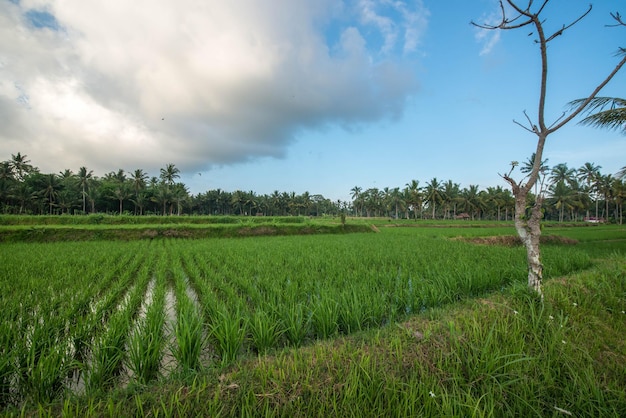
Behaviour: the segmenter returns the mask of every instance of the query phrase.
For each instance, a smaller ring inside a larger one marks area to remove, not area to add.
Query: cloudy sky
[[[535,137],[512,123],[536,115],[539,72],[538,49],[529,30],[501,32],[477,30],[469,21],[494,23],[499,9],[496,0],[177,0],[0,0],[0,161],[20,151],[45,173],[86,167],[101,177],[108,171],[143,169],[153,176],[168,163],[176,164],[192,194],[212,189],[319,193],[331,199],[349,200],[351,187],[402,187],[415,178],[423,185],[433,178],[482,187],[506,185],[499,176],[512,160],[525,160],[534,151]],[[550,44],[551,69],[548,102],[548,120],[559,118],[569,101],[586,95],[614,68],[618,46],[626,47],[626,28],[610,28],[610,12],[626,10],[622,0],[598,0],[589,16]],[[576,168],[588,161],[601,165],[603,174],[614,173],[626,164],[626,136],[572,124],[551,137],[544,153],[550,164],[565,163]],[[551,0],[545,14],[547,30],[556,31],[588,8],[589,0]],[[602,95],[624,97],[626,74],[624,70],[604,90]]]

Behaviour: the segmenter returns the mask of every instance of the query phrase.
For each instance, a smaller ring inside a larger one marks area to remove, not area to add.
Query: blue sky
[[[508,170],[510,161],[525,161],[535,149],[536,138],[513,123],[536,115],[539,73],[538,49],[529,30],[485,33],[470,25],[470,21],[493,23],[499,10],[497,1],[375,0],[318,0],[211,2],[145,0],[125,1],[0,0],[0,160],[20,151],[46,173],[86,166],[98,175],[121,168],[130,172],[141,167],[154,176],[169,162],[182,169],[181,179],[194,194],[211,189],[254,191],[261,194],[277,191],[319,194],[331,199],[349,200],[352,187],[403,187],[414,178],[424,185],[433,178],[482,187],[507,185],[497,174]],[[622,0],[593,1],[593,10],[584,20],[550,43],[550,70],[547,121],[560,117],[568,101],[587,95],[619,61],[613,54],[626,44],[626,28],[609,28],[611,11],[626,14]],[[626,164],[626,137],[616,132],[606,132],[572,123],[550,137],[544,155],[552,165],[563,163],[576,168],[588,161],[602,166],[602,173],[614,173]],[[545,11],[546,31],[555,31],[587,9],[589,1],[551,0]],[[625,70],[604,89],[601,95],[624,97]]]

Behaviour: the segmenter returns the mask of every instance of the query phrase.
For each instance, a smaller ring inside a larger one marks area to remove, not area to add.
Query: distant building
[[[585,217],[584,220],[585,222],[592,223],[604,223],[605,221],[605,219],[601,217],[595,218],[597,217]]]

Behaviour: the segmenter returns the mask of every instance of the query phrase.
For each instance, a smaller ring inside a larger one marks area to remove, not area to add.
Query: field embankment
[[[342,224],[338,222],[314,222],[302,217],[175,217],[152,216],[148,217],[90,215],[92,216],[48,216],[44,217],[26,216],[0,216],[0,242],[45,242],[68,241],[117,240],[129,240],[171,238],[188,238],[192,239],[213,238],[226,238],[269,235],[341,234],[359,232],[371,232],[370,227],[365,224]]]

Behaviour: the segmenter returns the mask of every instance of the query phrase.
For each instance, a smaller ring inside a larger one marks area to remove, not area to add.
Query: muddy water
[[[167,291],[165,297],[165,326],[164,333],[166,342],[161,363],[161,374],[164,376],[168,376],[176,367],[176,360],[173,354],[174,344],[176,344],[175,332],[174,331],[176,324],[176,299],[172,288],[170,287]]]
[[[84,368],[74,370],[68,380],[67,387],[70,392],[80,395],[85,393],[86,386],[84,370],[91,370],[91,352],[87,351],[83,360]],[[154,278],[148,284],[145,293],[144,298],[138,312],[138,316],[142,315],[145,317],[147,306],[151,303],[153,291],[155,284]],[[133,294],[137,290],[135,286],[129,288],[116,308],[116,312],[121,312],[127,309]],[[127,370],[126,366],[123,366],[122,373],[122,380],[127,374]]]
[[[177,368],[177,362],[173,354],[176,342],[175,329],[177,319],[176,310],[176,297],[172,288],[168,288],[165,297],[165,320],[164,333],[166,342],[161,363],[161,375],[167,377]],[[139,329],[141,323],[145,320],[148,309],[153,300],[157,280],[154,278],[149,281],[141,304],[138,309],[135,321],[129,331],[129,340]],[[66,386],[70,392],[79,395],[84,394],[86,390],[85,376],[83,370],[73,370],[72,374],[68,377]],[[196,308],[199,315],[202,316],[201,304],[197,294],[186,279],[186,295]],[[133,380],[133,373],[125,363],[120,376],[119,385],[124,388]],[[127,308],[133,291],[128,291],[115,309],[119,311]],[[211,361],[213,352],[209,347],[205,347],[201,355],[201,362],[205,364]],[[84,370],[89,370],[91,352],[87,352],[83,361],[85,365]],[[206,341],[207,330],[204,326],[203,331],[203,337]],[[72,349],[70,344],[67,349]],[[127,350],[129,349],[127,341]]]

